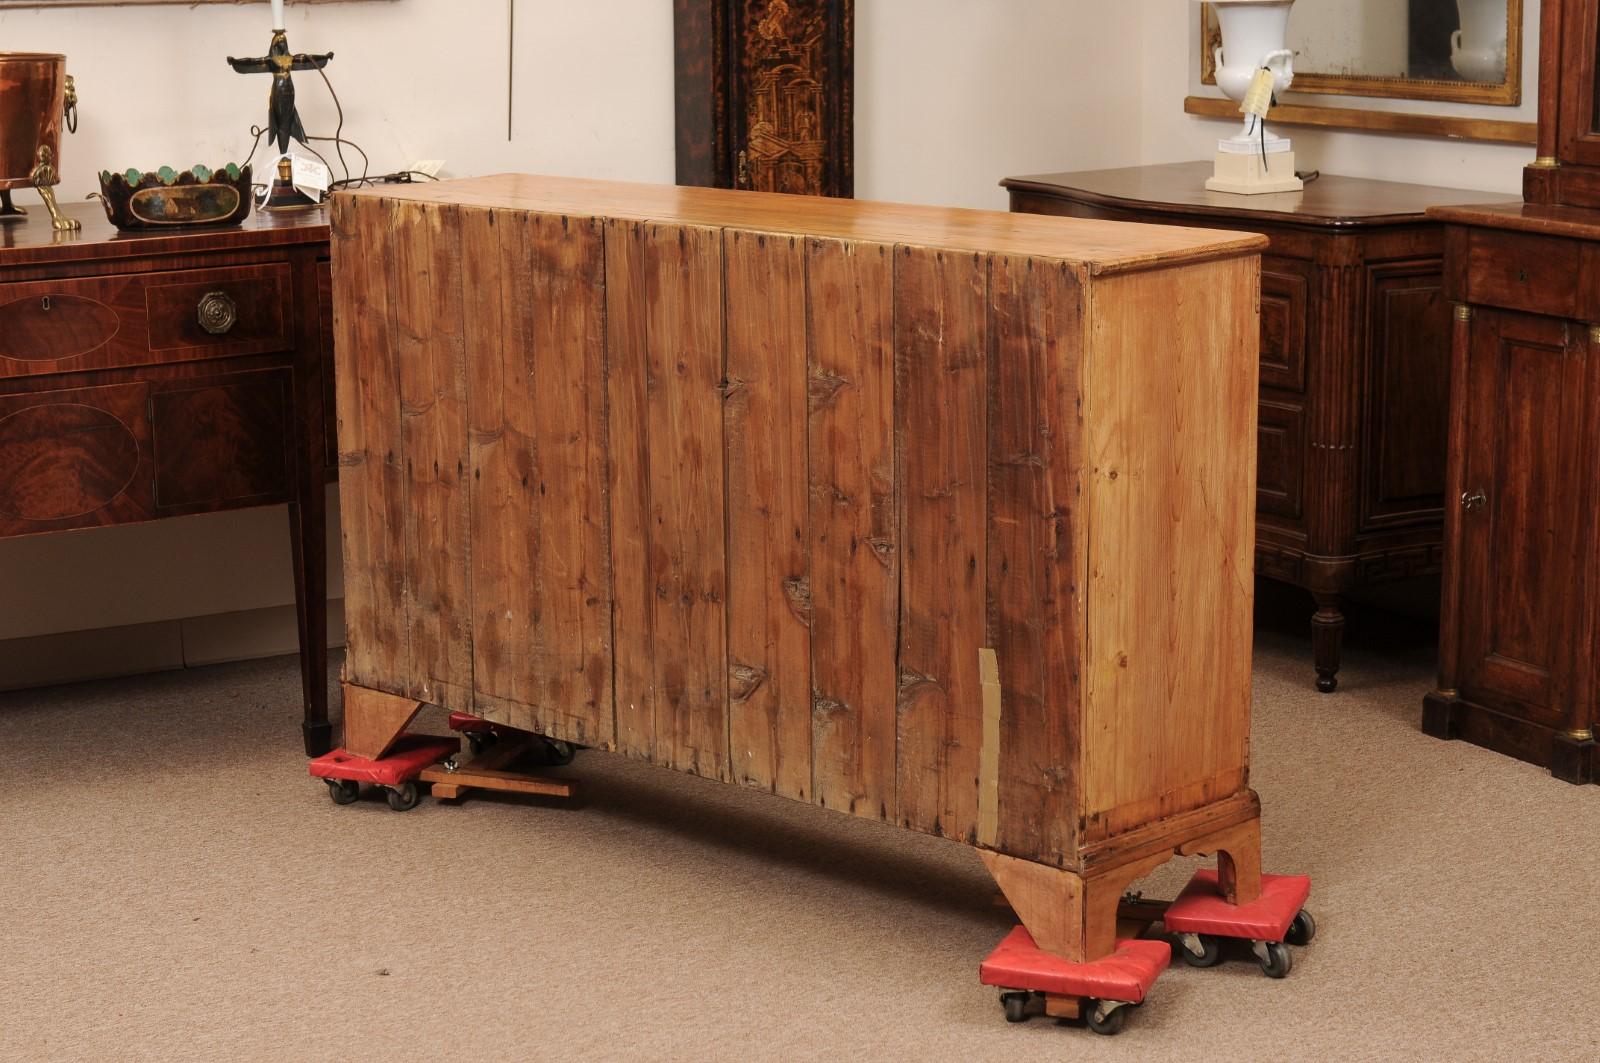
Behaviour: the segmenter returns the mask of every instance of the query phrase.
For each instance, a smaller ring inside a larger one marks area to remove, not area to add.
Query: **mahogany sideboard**
[[[423,703],[975,845],[1040,945],[1073,959],[1109,954],[1122,890],[1177,851],[1218,853],[1225,885],[1241,901],[1259,895],[1259,803],[1248,785],[1259,236],[723,190],[506,175],[337,194],[333,207],[340,467],[346,583],[346,748],[379,756]]]
[[[1307,184],[1304,192],[1250,196],[1206,191],[1211,163],[1196,162],[1113,170],[1004,179],[1014,211],[1255,231],[1271,240],[1262,265],[1257,572],[1310,591],[1317,607],[1311,623],[1318,690],[1335,691],[1345,622],[1342,600],[1363,586],[1441,572],[1449,379],[1449,305],[1443,293],[1444,228],[1423,213],[1431,205],[1486,202],[1500,198],[1485,193],[1325,175]]]
[[[0,537],[63,531],[259,505],[288,504],[305,705],[304,740],[308,753],[325,752],[330,743],[326,690],[326,568],[324,484],[333,472],[326,425],[327,347],[331,341],[329,229],[322,211],[290,216],[255,216],[240,227],[119,235],[98,207],[77,204],[67,211],[83,223],[80,232],[54,232],[43,213],[0,223]]]

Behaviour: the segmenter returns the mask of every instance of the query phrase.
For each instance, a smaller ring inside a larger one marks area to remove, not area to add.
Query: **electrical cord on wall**
[[[343,136],[344,116],[341,102],[325,70],[319,67],[317,71],[326,85],[336,110],[336,127],[332,136],[305,136],[303,144],[331,173],[333,169],[326,157],[313,146],[312,142],[333,144],[344,177],[330,183],[328,191],[382,183],[409,183],[419,176],[435,182],[439,179],[434,175],[410,169],[374,175],[370,174],[370,157],[359,144]],[[267,131],[265,127],[253,125],[249,127],[253,140],[251,149],[242,165],[249,165]],[[344,154],[344,147],[348,147],[361,156],[362,169],[359,176],[353,176]],[[256,184],[257,189],[266,186],[261,184]]]

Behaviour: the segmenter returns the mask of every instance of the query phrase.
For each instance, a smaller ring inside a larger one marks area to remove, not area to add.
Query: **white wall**
[[[336,53],[328,72],[344,104],[346,134],[366,148],[380,172],[426,158],[445,158],[448,176],[514,170],[670,182],[674,173],[671,8],[667,0],[517,0],[514,141],[506,142],[506,0],[385,0],[372,3],[289,5],[288,34],[292,48]],[[1006,174],[1136,164],[1140,153],[1140,86],[1129,78],[1140,32],[1142,4],[1105,5],[1057,0],[859,0],[856,54],[857,193],[859,197],[1004,208],[997,181]],[[115,637],[154,668],[229,655],[179,618],[272,609],[268,631],[223,621],[234,655],[283,650],[292,638],[292,593],[284,513],[278,508],[0,542],[0,688],[13,675],[68,675],[78,664],[54,659],[39,672],[40,643],[3,640],[124,625]],[[98,169],[226,162],[249,150],[248,125],[263,122],[268,78],[233,74],[223,57],[262,54],[268,40],[268,7],[256,4],[0,11],[0,49],[65,51],[80,91],[82,121],[63,147],[63,199],[76,200],[95,188]],[[301,74],[295,85],[309,132],[331,131],[333,112],[319,78]],[[56,657],[94,654],[69,639]]]
[[[857,0],[856,101],[856,194],[860,198],[1005,209],[1007,201],[997,182],[1005,176],[1136,164],[1139,160],[1141,104],[1139,84],[1129,84],[1143,13],[1143,3],[1106,4],[1076,0]]]

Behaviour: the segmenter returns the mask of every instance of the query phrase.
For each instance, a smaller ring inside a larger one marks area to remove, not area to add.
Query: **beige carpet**
[[[1116,1039],[1046,1020],[1007,1026],[993,991],[976,984],[976,965],[1008,927],[975,854],[960,846],[593,753],[577,761],[591,797],[581,810],[489,798],[395,814],[378,800],[337,808],[306,774],[296,746],[296,671],[290,658],[0,696],[5,793],[0,809],[0,1060],[622,1059],[1593,1060],[1600,1056],[1600,787],[1575,788],[1487,751],[1422,737],[1415,724],[1431,666],[1426,648],[1352,651],[1337,697],[1311,693],[1302,640],[1269,633],[1257,645],[1255,759],[1269,869],[1311,873],[1321,933],[1285,981],[1268,981],[1248,959],[1207,971],[1173,967]],[[1184,861],[1148,880],[1147,893],[1169,896],[1188,874]]]

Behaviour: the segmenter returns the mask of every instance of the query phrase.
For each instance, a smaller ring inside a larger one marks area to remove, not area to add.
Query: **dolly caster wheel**
[[[1317,927],[1314,919],[1308,910],[1302,909],[1296,915],[1287,932],[1285,940],[1287,944],[1302,947],[1308,944],[1314,939]]]
[[[1292,968],[1292,954],[1287,945],[1279,942],[1257,942],[1255,950],[1263,973],[1270,978],[1280,979],[1286,977]]]
[[[421,798],[419,789],[414,781],[408,781],[396,788],[389,788],[386,797],[390,808],[399,812],[407,811],[415,807]]]
[[[1006,1021],[1010,1023],[1019,1023],[1025,1021],[1028,1017],[1027,1010],[1032,994],[1028,992],[1006,992],[1001,994],[1000,999],[1005,1015]]]
[[[1084,1018],[1087,1026],[1097,1034],[1108,1036],[1116,1035],[1123,1029],[1126,1021],[1129,1005],[1106,1001],[1089,1000],[1084,1003]]]
[[[331,800],[338,805],[347,805],[356,801],[359,794],[359,784],[353,780],[326,779]]]
[[[1221,949],[1219,939],[1208,935],[1191,934],[1180,935],[1179,954],[1187,965],[1197,968],[1209,968],[1219,963],[1221,959]],[[1194,951],[1194,946],[1198,946],[1199,951]]]
[[[576,754],[576,747],[570,743],[541,736],[537,756],[540,763],[549,766],[565,766],[571,764]]]

